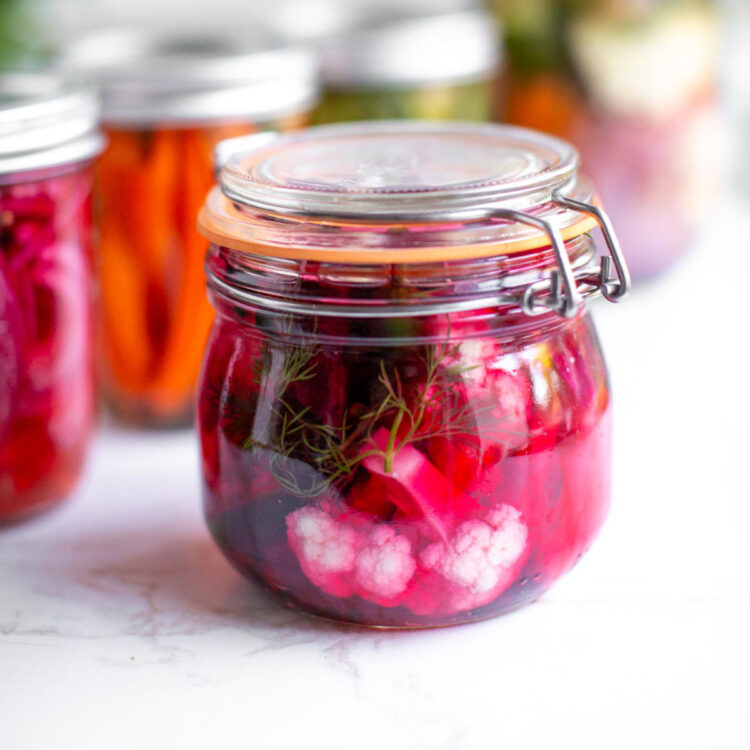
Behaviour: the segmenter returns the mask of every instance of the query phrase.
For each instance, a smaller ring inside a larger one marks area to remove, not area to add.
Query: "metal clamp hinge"
[[[611,302],[618,302],[626,296],[630,289],[631,281],[625,260],[608,216],[597,206],[563,196],[558,192],[553,192],[552,199],[553,204],[594,217],[599,226],[605,241],[609,254],[602,257],[598,271],[592,274],[589,268],[574,274],[560,231],[551,222],[520,211],[501,209],[494,215],[541,229],[549,238],[557,266],[547,278],[531,283],[523,292],[519,300],[519,305],[525,314],[532,316],[553,312],[566,318],[573,318],[582,307],[586,299],[599,293]],[[615,273],[612,277],[613,264]]]

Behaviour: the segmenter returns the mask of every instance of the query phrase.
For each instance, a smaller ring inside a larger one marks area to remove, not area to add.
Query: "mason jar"
[[[268,129],[288,130],[304,125],[317,94],[317,66],[311,52],[250,34],[235,38],[188,31],[183,33],[116,31],[85,37],[63,51],[59,65],[96,83],[101,88],[108,147],[97,166],[97,198],[101,243],[99,266],[101,335],[98,355],[101,387],[108,409],[121,421],[140,427],[178,427],[190,424],[194,414],[195,389],[204,343],[214,315],[205,296],[202,268],[206,245],[195,229],[195,216],[213,180],[212,149],[222,139]]]
[[[230,562],[291,606],[323,618],[376,627],[429,627],[489,618],[536,598],[576,563],[594,539],[607,513],[610,488],[611,405],[605,365],[585,300],[598,295],[618,301],[629,288],[628,274],[610,224],[596,202],[591,184],[578,175],[577,153],[567,143],[529,130],[489,125],[386,122],[315,128],[297,135],[239,141],[201,211],[198,227],[211,244],[207,265],[209,293],[217,312],[203,367],[199,411],[205,515],[214,538]],[[590,231],[600,224],[610,252],[597,266]]]
[[[420,10],[408,4],[390,2],[366,5],[332,0],[301,0],[282,6],[274,18],[281,34],[311,42],[320,54],[324,94],[314,114],[314,122],[321,124],[369,119],[419,118],[426,119],[485,121],[491,119],[494,94],[500,62],[500,39],[496,24],[490,15],[478,10],[442,11],[438,8]]]
[[[93,426],[94,402],[93,395],[91,285],[92,239],[92,161],[104,143],[97,129],[99,104],[91,91],[52,76],[16,73],[0,76],[0,524],[36,512],[66,497],[77,483]]]
[[[717,19],[713,0],[673,0],[669,2],[643,2],[639,0],[593,0],[583,3],[570,0],[488,0],[502,22],[506,41],[507,65],[499,112],[502,121],[543,130],[571,140],[580,151],[583,168],[595,182],[629,252],[629,262],[634,279],[652,277],[667,271],[695,245],[694,240],[716,201],[722,180],[724,131],[717,96]]]

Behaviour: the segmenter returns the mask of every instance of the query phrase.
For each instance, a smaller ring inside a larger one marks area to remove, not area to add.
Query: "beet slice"
[[[424,518],[434,530],[440,539],[447,543],[448,533],[456,518],[467,514],[478,507],[477,501],[461,490],[434,466],[424,454],[411,445],[400,445],[393,455],[391,471],[386,471],[385,458],[381,455],[368,456],[362,463],[367,470],[381,481],[387,492],[388,498],[406,516],[412,518]],[[372,440],[382,452],[387,450],[389,434],[385,428],[381,428],[372,435]]]

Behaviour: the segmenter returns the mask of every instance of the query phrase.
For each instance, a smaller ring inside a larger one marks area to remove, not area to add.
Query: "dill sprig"
[[[463,392],[463,376],[474,367],[460,364],[459,345],[447,342],[425,346],[418,356],[424,373],[419,384],[405,386],[397,365],[380,359],[378,378],[384,396],[374,409],[357,404],[345,409],[339,425],[326,424],[317,418],[311,406],[295,407],[293,387],[317,377],[320,347],[293,343],[286,346],[283,365],[272,386],[268,381],[271,368],[271,357],[266,344],[260,356],[253,362],[251,375],[256,384],[270,391],[271,410],[276,428],[273,445],[264,444],[251,435],[244,441],[243,448],[259,447],[271,451],[271,470],[281,486],[296,495],[310,497],[319,495],[329,488],[345,485],[359,464],[373,455],[382,458],[385,472],[392,473],[395,456],[408,444],[440,437],[461,441],[474,450],[479,451],[477,418],[482,409],[471,405]],[[388,438],[384,450],[372,438],[377,428],[388,425]],[[316,470],[300,474],[291,459],[302,460]]]

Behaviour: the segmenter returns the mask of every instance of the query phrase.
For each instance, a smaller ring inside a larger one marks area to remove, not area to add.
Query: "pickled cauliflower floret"
[[[528,533],[519,511],[511,506],[505,505],[492,511],[482,520],[472,519],[458,525],[447,546],[444,542],[433,543],[422,551],[421,560],[423,566],[440,574],[453,588],[453,607],[458,610],[479,606],[493,600],[513,579],[516,565],[520,560],[525,549]]]
[[[399,596],[406,588],[415,571],[416,563],[409,540],[384,524],[363,524],[337,520],[320,508],[310,507],[296,510],[287,517],[288,539],[304,572],[311,582],[334,596],[349,596],[356,592],[364,598],[386,606],[395,604],[394,598]]]
[[[415,551],[409,538],[383,523],[371,523],[358,514],[341,515],[338,519],[318,507],[301,508],[287,515],[288,539],[303,571],[312,583],[333,596],[346,597],[355,594],[378,605],[389,607],[402,604],[418,612],[438,606],[446,611],[461,611],[486,604],[509,586],[525,559],[527,529],[518,510],[507,504],[486,513],[482,518],[473,518],[458,525],[447,541],[434,541]]]
[[[355,567],[357,584],[366,592],[370,592],[379,597],[390,599],[402,593],[413,576],[416,566],[416,562],[412,554],[411,542],[405,537],[397,534],[390,528],[384,525],[378,525],[368,538],[366,544],[357,556]]]
[[[464,377],[472,392],[472,400],[481,405],[478,411],[478,418],[482,434],[491,441],[500,445],[503,453],[528,441],[530,404],[532,400],[529,381],[518,368],[518,363],[510,356],[503,354],[495,341],[478,340],[461,342],[460,355],[455,364],[481,362],[481,366],[469,368]]]
[[[351,585],[346,574],[352,571],[356,559],[357,536],[355,530],[344,524],[337,522],[321,509],[314,507],[305,507],[290,513],[287,517],[288,539],[307,577],[315,584],[335,595],[342,596],[351,594]]]

